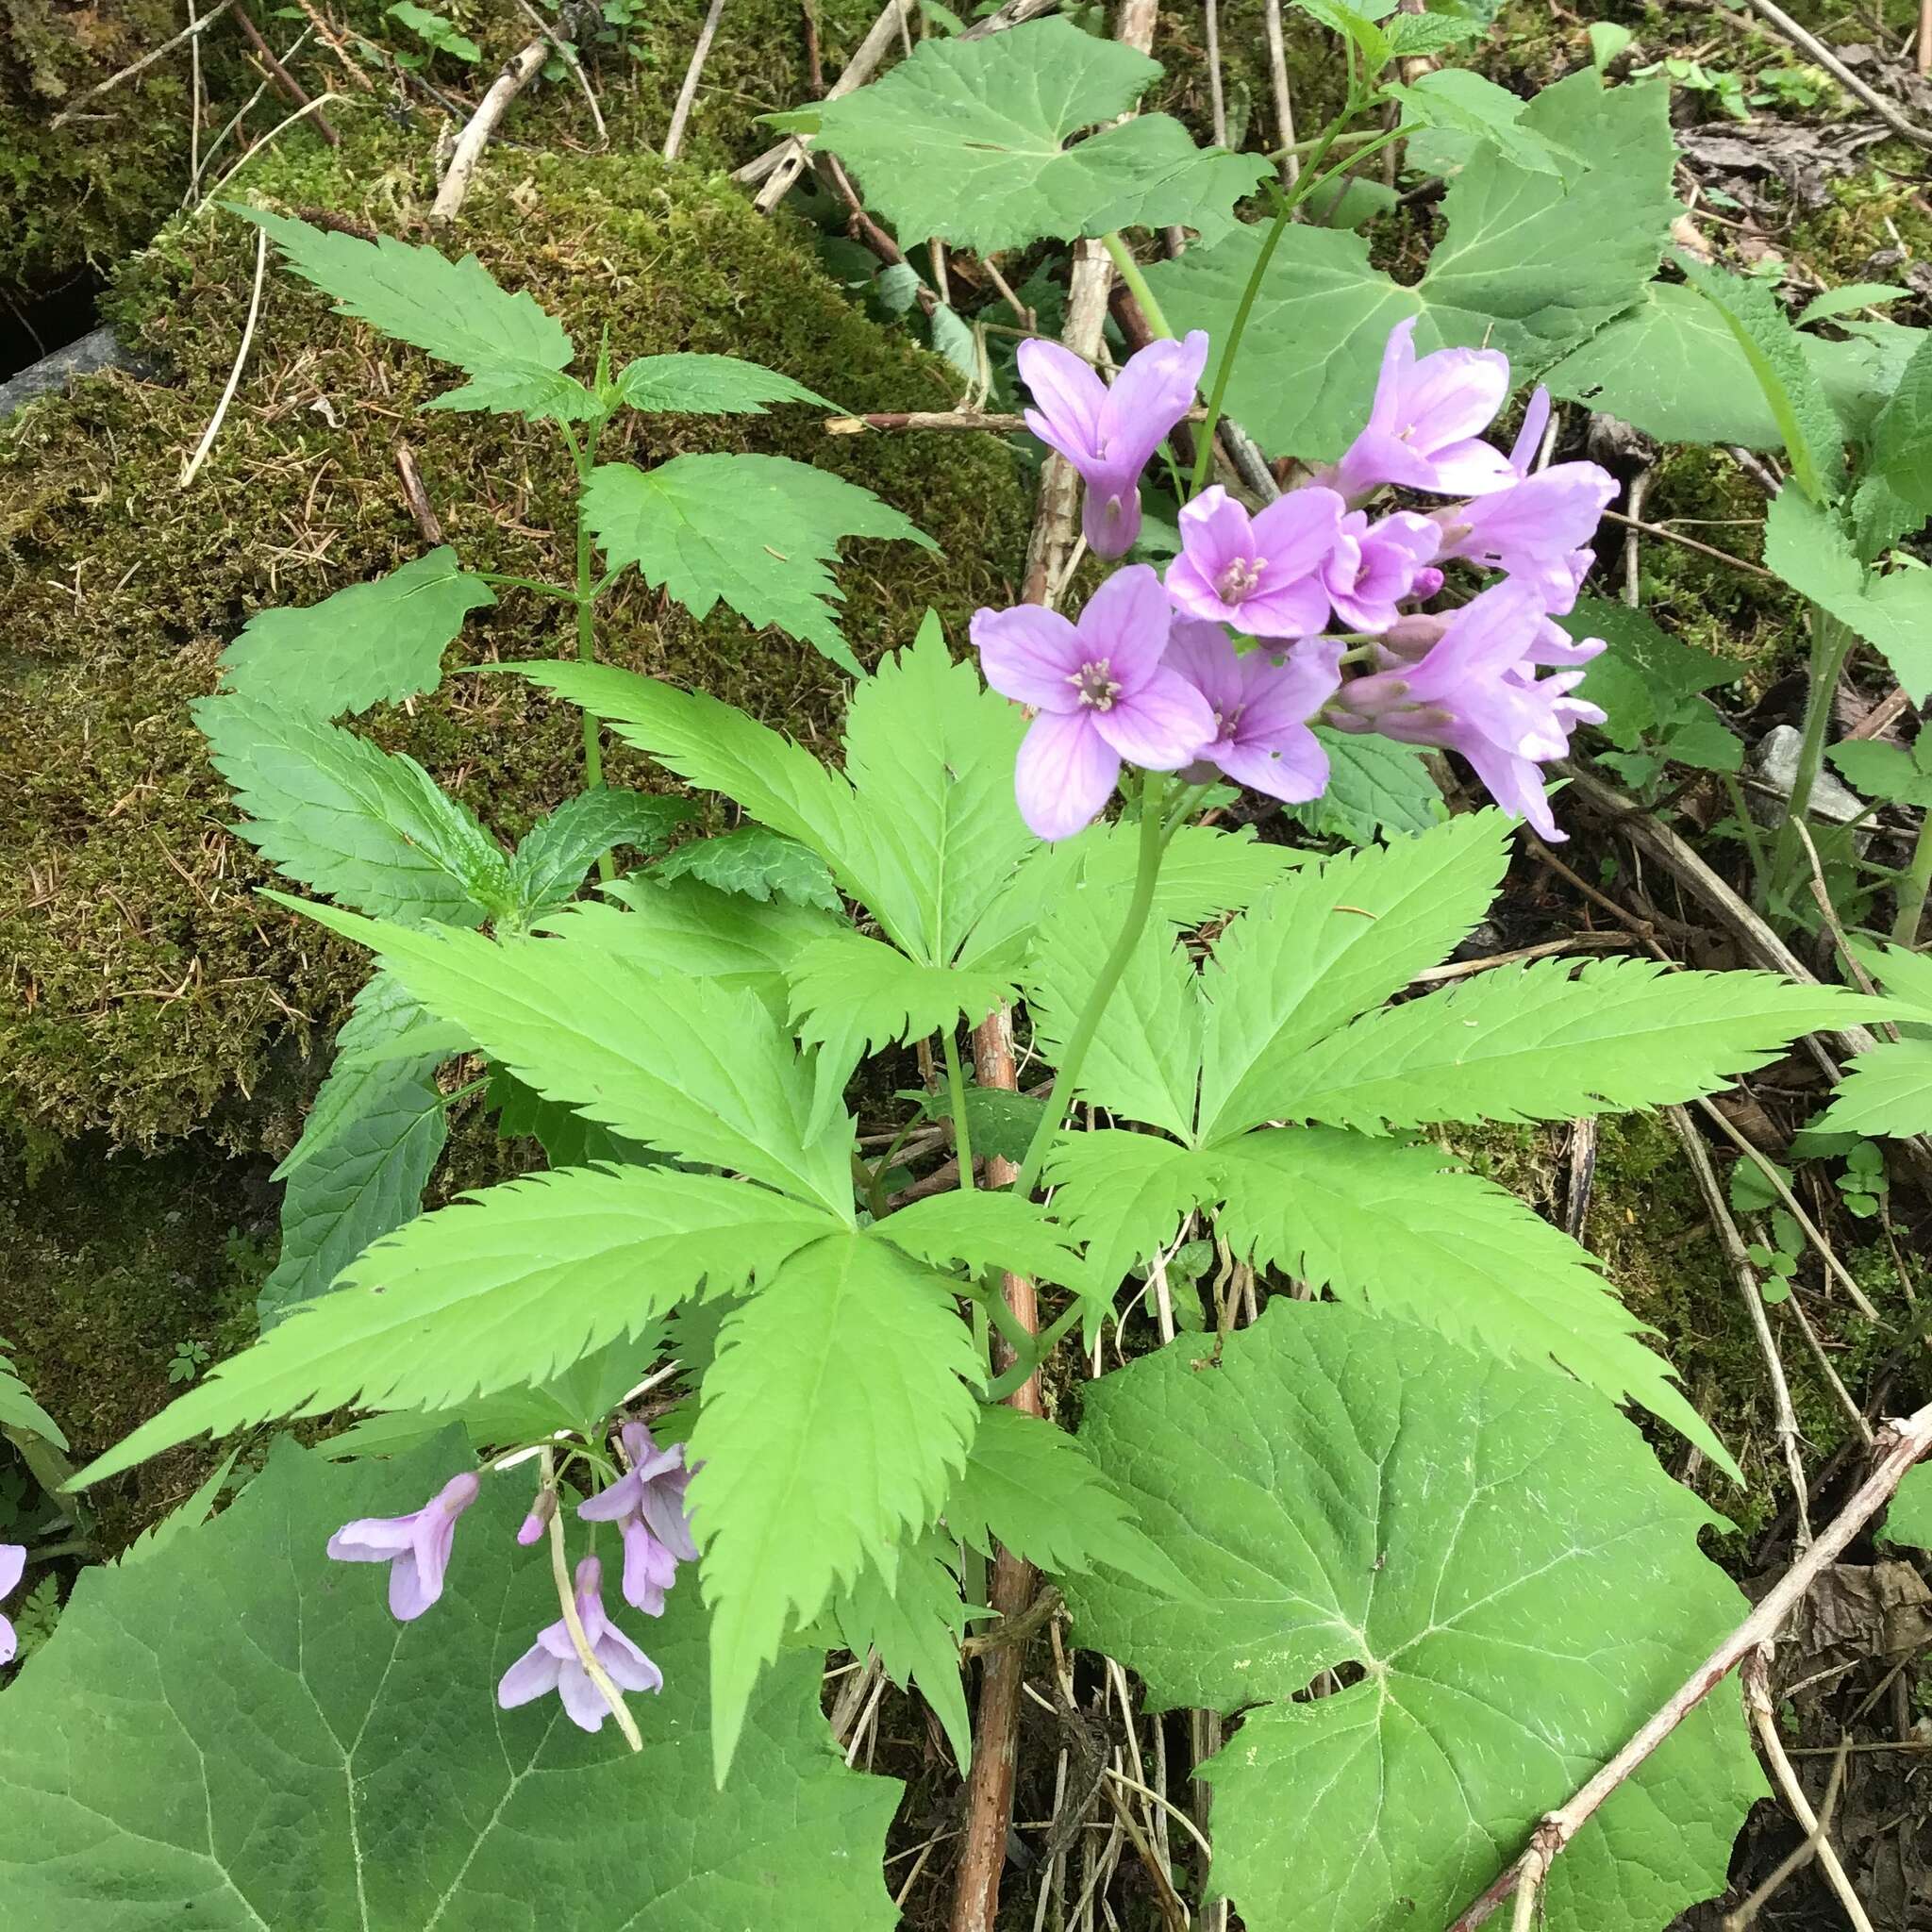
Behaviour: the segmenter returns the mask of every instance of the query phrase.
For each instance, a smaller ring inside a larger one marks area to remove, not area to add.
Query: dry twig
[[[519,0],[521,8],[540,32],[544,35],[573,75],[589,108],[599,148],[608,145],[608,134],[598,99],[573,43],[557,32],[528,0]]]
[[[452,222],[459,209],[484,149],[516,96],[531,82],[546,61],[549,42],[545,38],[530,42],[507,61],[457,141],[450,164],[431,208],[430,220],[438,224]]]
[[[1825,44],[1769,0],[1747,0],[1753,9],[1802,52],[1833,75],[1846,90],[1861,101],[1895,133],[1921,148],[1932,150],[1932,133],[1908,121],[1896,106],[1864,81]]]
[[[229,11],[235,0],[222,0],[211,11],[191,22],[189,26],[135,61],[88,90],[50,121],[49,127],[57,130],[76,115],[88,103],[104,95],[147,69],[181,44],[196,38]]]
[[[702,74],[724,9],[724,0],[711,0],[702,25],[675,106],[663,150],[663,157],[668,161],[677,158]]]
[[[262,36],[244,7],[238,4],[233,8],[237,25],[256,54],[271,80],[292,105],[306,108],[312,108],[311,98],[291,75]],[[341,147],[341,136],[324,113],[317,107],[311,114],[315,129],[332,148]]]
[[[257,256],[251,297],[236,358],[216,408],[195,450],[182,467],[176,487],[183,490],[190,486],[209,454],[240,383],[257,325],[265,275],[267,230],[257,228]]]

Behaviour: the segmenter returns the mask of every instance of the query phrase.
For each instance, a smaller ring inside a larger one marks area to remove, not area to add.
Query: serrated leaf
[[[947,1495],[946,1526],[962,1541],[991,1557],[996,1541],[1055,1577],[1104,1568],[1135,1577],[1161,1594],[1188,1594],[1189,1586],[1167,1556],[1136,1525],[1134,1512],[1073,1435],[1002,1404],[984,1407],[966,1463]]]
[[[1015,996],[1013,982],[999,975],[918,962],[883,941],[850,931],[816,941],[797,954],[788,971],[793,1024],[801,1040],[809,1044],[876,1051],[887,1044],[910,1041],[955,1028],[962,1018],[972,1026]]]
[[[1208,1000],[1199,1115],[1202,1139],[1223,1139],[1272,1115],[1274,1097],[1291,1080],[1300,1056],[1323,1038],[1408,984],[1415,973],[1443,958],[1480,923],[1507,865],[1506,824],[1496,813],[1486,812],[1456,818],[1422,835],[1301,869],[1268,892],[1223,934],[1203,984]]]
[[[1853,951],[1875,978],[1882,982],[1887,997],[1915,1008],[1914,1022],[1932,1022],[1932,956],[1905,946],[1881,945],[1855,934],[1849,942]],[[1905,1029],[1909,1036],[1916,1037],[1909,1023]]]
[[[1349,734],[1316,725],[1313,732],[1329,758],[1329,782],[1320,798],[1290,809],[1291,814],[1318,834],[1365,847],[1388,832],[1423,832],[1441,821],[1445,813],[1441,791],[1429,774],[1421,749],[1373,734]]]
[[[1561,1119],[1682,1103],[1783,1056],[1792,1041],[1813,1030],[1862,1024],[1890,1008],[1862,994],[1753,972],[1676,972],[1650,960],[1625,957],[1575,962],[1558,958],[1491,970],[1463,983],[1365,1015],[1281,1067],[1281,1086],[1270,1098],[1271,1118],[1316,1121],[1374,1133],[1437,1122],[1515,1122]]]
[[[529,1497],[528,1483],[492,1477],[459,1526],[443,1600],[423,1620],[399,1626],[388,1613],[380,1574],[331,1563],[324,1546],[344,1520],[416,1508],[467,1455],[458,1437],[396,1461],[332,1465],[285,1441],[234,1506],[206,1527],[137,1567],[89,1569],[52,1638],[8,1691],[0,1745],[0,1898],[10,1924],[140,1932],[158,1917],[210,1928],[285,1927],[319,1932],[435,1924],[439,1932],[503,1932],[573,1914],[645,1932],[736,1932],[783,1872],[785,1911],[854,1932],[886,1932],[896,1918],[878,1873],[898,1785],[849,1773],[829,1751],[817,1696],[822,1659],[796,1654],[772,1670],[747,1718],[737,1777],[719,1794],[710,1774],[705,1620],[695,1589],[683,1583],[648,1624],[622,1610],[607,1564],[606,1602],[663,1671],[662,1692],[630,1700],[645,1746],[634,1757],[609,1728],[591,1738],[561,1718],[553,1700],[506,1713],[493,1707],[494,1680],[558,1610],[545,1552],[516,1553],[511,1532]]]
[[[1436,54],[1454,44],[1483,36],[1487,24],[1480,13],[1431,12],[1397,13],[1384,19],[1379,25],[1388,42],[1391,58]]]
[[[1172,1241],[1188,1211],[1220,1200],[1220,1168],[1214,1157],[1157,1136],[1103,1129],[1063,1136],[1047,1161],[1047,1174],[1055,1188],[1055,1215],[1084,1246],[1091,1283],[1087,1327],[1091,1334],[1100,1317],[1110,1311],[1112,1293],[1128,1270]]]
[[[565,936],[577,935],[602,947],[633,954],[653,971],[717,979],[728,987],[771,986],[782,1017],[783,974],[802,948],[827,934],[847,929],[843,919],[781,896],[763,901],[724,891],[691,877],[664,880],[660,864],[610,884],[604,901],[578,902],[545,921],[545,929]]]
[[[200,1528],[209,1520],[239,1456],[241,1445],[237,1443],[188,1498],[142,1532],[115,1559],[120,1568],[149,1560],[181,1538]]]
[[[1168,1602],[1113,1576],[1068,1583],[1078,1639],[1141,1673],[1156,1708],[1196,1706],[1249,1714],[1206,1774],[1214,1790],[1214,1891],[1230,1897],[1251,1932],[1378,1932],[1445,1924],[1523,1850],[1541,1813],[1562,1804],[1666,1698],[1744,1611],[1740,1593],[1696,1548],[1710,1513],[1661,1474],[1635,1428],[1557,1377],[1526,1375],[1340,1307],[1275,1301],[1257,1326],[1229,1337],[1212,1374],[1169,1349],[1091,1386],[1080,1434],[1093,1460],[1118,1474],[1148,1532],[1208,1601]],[[1651,1932],[1724,1886],[1733,1838],[1763,1785],[1733,1701],[1708,1699],[1553,1863],[1540,1906],[1559,1932]],[[1320,1672],[1354,1663],[1367,1674],[1340,1693],[1295,1702]]]
[[[1524,1368],[1574,1376],[1614,1402],[1635,1400],[1686,1437],[1740,1482],[1736,1462],[1672,1380],[1671,1367],[1636,1339],[1648,1331],[1605,1284],[1593,1257],[1501,1187],[1456,1168],[1433,1147],[1399,1145],[1322,1127],[1255,1133],[1219,1150],[1223,1232],[1237,1249],[1298,1279],[1402,1322],[1420,1324]]]
[[[805,1134],[810,1111],[810,1079],[791,1043],[757,999],[705,979],[651,972],[635,954],[608,950],[573,936],[492,941],[450,928],[414,929],[364,921],[312,905],[303,908],[318,922],[377,950],[389,971],[427,1007],[464,1024],[488,1055],[548,1098],[563,1101],[630,1139],[687,1161],[736,1170],[850,1220],[849,1133]]]
[[[4,1355],[0,1355],[0,1427],[31,1432],[63,1452],[70,1448],[67,1440],[56,1422],[38,1402]]]
[[[1047,19],[975,41],[929,40],[874,85],[820,105],[816,139],[858,173],[869,204],[887,215],[905,248],[936,235],[981,255],[1023,247],[1046,236],[1068,240],[1125,227],[1185,224],[1210,237],[1226,230],[1232,208],[1268,169],[1263,158],[1199,150],[1181,125],[1165,115],[1139,115],[1068,145],[1073,135],[1124,115],[1161,71],[1157,62],[1115,42],[1087,34],[1062,20]]]
[[[385,236],[373,242],[229,202],[229,210],[263,229],[279,247],[291,270],[334,297],[337,312],[366,321],[382,332],[463,369],[471,382],[432,401],[429,408],[517,413],[563,421],[584,420],[601,413],[595,397],[563,372],[575,355],[565,328],[525,291],[507,292],[472,254],[454,263],[434,247],[410,245]]]
[[[1922,1038],[1882,1042],[1855,1057],[1847,1066],[1845,1078],[1816,1125],[1826,1131],[1906,1137],[1932,1132],[1932,1041]]]
[[[725,892],[740,894],[765,904],[775,897],[836,913],[841,910],[837,886],[823,858],[799,841],[754,824],[723,835],[686,841],[653,867],[653,877],[660,881],[688,876]]]
[[[509,865],[520,922],[530,924],[573,899],[591,864],[606,851],[627,846],[650,857],[669,842],[678,825],[695,815],[690,803],[620,788],[600,787],[569,799],[535,824],[520,842]]]
[[[1523,108],[1519,127],[1590,158],[1556,175],[1524,167],[1485,143],[1451,183],[1443,205],[1444,231],[1421,283],[1406,288],[1371,265],[1367,243],[1357,236],[1293,225],[1285,230],[1262,279],[1249,325],[1271,353],[1236,365],[1225,405],[1268,452],[1326,461],[1339,457],[1366,420],[1388,332],[1404,316],[1417,316],[1415,349],[1483,344],[1506,352],[1518,381],[1534,375],[1639,298],[1659,259],[1674,213],[1667,85],[1657,81],[1605,90],[1587,70],[1545,90]],[[1147,269],[1147,277],[1174,328],[1207,328],[1219,353],[1253,271],[1265,231],[1246,226],[1223,241]],[[1219,363],[1211,359],[1205,379],[1211,386]]]
[[[1932,1463],[1922,1463],[1906,1473],[1888,1509],[1880,1534],[1884,1541],[1932,1551]]]
[[[1078,1285],[1083,1272],[1067,1232],[1047,1219],[1042,1208],[1007,1190],[965,1189],[930,1195],[907,1205],[874,1224],[874,1233],[926,1264],[945,1271],[958,1265],[973,1274],[995,1267],[1061,1286]]]
[[[937,546],[896,510],[856,484],[784,457],[698,453],[677,457],[647,472],[624,463],[598,465],[584,487],[579,510],[613,570],[635,565],[651,589],[662,589],[703,621],[721,600],[756,630],[771,625],[809,643],[857,676],[860,671],[835,622],[833,606],[843,597],[825,564],[847,538],[903,539],[933,551]]]
[[[1910,753],[1900,745],[1866,741],[1848,741],[1831,747],[1825,755],[1849,783],[1866,795],[1885,802],[1922,808],[1932,808],[1932,766],[1922,765],[1916,744]],[[1932,755],[1932,742],[1928,742],[1926,752]]]
[[[886,1676],[902,1689],[916,1685],[942,1726],[962,1776],[971,1766],[972,1726],[961,1675],[960,1646],[970,1613],[961,1596],[956,1546],[929,1531],[902,1551],[891,1585],[877,1569],[866,1568],[832,1605],[830,1619],[843,1647],[861,1658],[875,1651]]]
[[[1576,164],[1585,158],[1566,144],[1523,126],[1524,101],[1502,87],[1467,69],[1447,68],[1426,73],[1408,85],[1390,84],[1383,92],[1403,105],[1405,125],[1444,128],[1491,143],[1510,161],[1530,172],[1560,175],[1565,162]]]
[[[428,1017],[420,1005],[396,982],[378,972],[357,992],[348,1017],[336,1035],[331,1067],[313,1101],[295,1144],[270,1177],[282,1181],[330,1141],[346,1123],[363,1109],[363,1100],[387,1083],[390,1059],[371,1058],[398,1041],[410,1038]]]
[[[596,1164],[654,1166],[663,1164],[664,1157],[611,1130],[567,1105],[545,1098],[504,1069],[491,1067],[484,1105],[497,1113],[496,1129],[499,1140],[528,1137],[540,1142],[549,1168],[556,1170]]]
[[[508,861],[468,808],[441,791],[424,768],[403,754],[387,754],[346,730],[245,697],[221,696],[198,700],[190,709],[208,741],[211,759],[249,819],[236,829],[285,875],[357,908],[382,916],[474,924],[511,906]]]
[[[1804,328],[1819,321],[1908,298],[1910,291],[1895,285],[1861,282],[1825,291],[1807,303],[1796,318],[1797,325]]]
[[[221,669],[228,691],[320,722],[431,691],[440,683],[441,657],[471,611],[494,605],[494,593],[485,582],[460,569],[454,550],[441,547],[374,581],[351,585],[312,606],[258,611],[222,655]]]
[[[336,1291],[300,1308],[248,1350],[217,1365],[183,1396],[92,1463],[76,1481],[90,1484],[181,1441],[286,1416],[320,1414],[343,1407],[441,1408],[556,1375],[622,1335],[636,1336],[706,1279],[731,1288],[774,1272],[785,1257],[839,1224],[825,1213],[757,1186],[662,1169],[578,1169],[501,1184],[415,1220],[362,1255]]]
[[[719,1780],[730,1765],[753,1687],[776,1653],[788,1624],[808,1624],[870,1563],[891,1583],[900,1541],[935,1519],[974,1432],[978,1409],[968,1386],[982,1374],[966,1326],[953,1307],[950,1283],[882,1241],[858,1234],[826,1238],[795,1255],[763,1291],[733,1311],[704,1385],[703,1407],[689,1450],[696,1474],[690,1493],[711,1624],[713,1746]]]
[[[1925,339],[1907,365],[1898,385],[1873,425],[1867,471],[1922,516],[1932,512],[1932,337]]]
[[[1588,665],[1579,693],[1609,714],[1602,729],[1612,743],[1634,752],[1644,740],[1685,713],[1685,701],[1741,675],[1742,666],[1666,634],[1643,610],[1607,599],[1581,596],[1571,613],[1559,621],[1573,640],[1600,637],[1607,648]]]
[[[716,414],[763,414],[767,404],[806,403],[833,409],[835,404],[789,376],[748,360],[725,355],[679,353],[639,358],[626,364],[615,379],[618,394],[625,405],[640,411]]]

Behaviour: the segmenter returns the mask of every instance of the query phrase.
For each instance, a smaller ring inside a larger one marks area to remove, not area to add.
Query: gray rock
[[[120,346],[110,326],[103,325],[26,368],[0,385],[0,422],[11,416],[17,409],[42,395],[63,388],[71,377],[88,375],[113,367],[142,374],[145,366]]]
[[[1791,725],[1779,724],[1768,732],[1757,750],[1756,761],[1757,775],[1789,801],[1795,785],[1803,734]],[[1864,803],[1826,766],[1821,765],[1811,791],[1808,814],[1840,824],[1849,824],[1867,808]]]

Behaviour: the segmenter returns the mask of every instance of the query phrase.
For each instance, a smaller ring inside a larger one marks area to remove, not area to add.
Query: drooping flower
[[[518,1530],[516,1539],[520,1545],[528,1546],[538,1541],[544,1534],[557,1510],[557,1492],[554,1487],[545,1486],[539,1491],[532,1507]]]
[[[1363,499],[1387,483],[1444,495],[1475,495],[1505,488],[1519,478],[1509,460],[1480,438],[1504,403],[1509,389],[1509,361],[1500,351],[1445,348],[1418,358],[1413,347],[1414,317],[1398,322],[1389,337],[1368,423],[1326,480],[1352,501]]]
[[[475,1501],[482,1484],[475,1471],[455,1475],[423,1508],[399,1518],[352,1520],[335,1534],[326,1545],[329,1557],[345,1562],[386,1562],[391,1565],[389,1597],[391,1613],[404,1623],[421,1616],[442,1593],[458,1517]]]
[[[619,1433],[632,1468],[621,1479],[577,1507],[580,1519],[619,1524],[624,1543],[623,1595],[633,1607],[651,1616],[661,1615],[678,1561],[696,1561],[698,1554],[688,1522],[684,1499],[690,1478],[682,1444],[660,1450],[643,1423],[625,1423]]]
[[[1524,418],[1508,458],[1509,465],[1519,478],[1528,476],[1542,443],[1551,413],[1551,400],[1548,389],[1540,383],[1533,391],[1525,408]]]
[[[1021,815],[1039,837],[1058,841],[1078,832],[1102,810],[1118,779],[1123,759],[1146,769],[1167,771],[1184,766],[1215,733],[1212,714],[1195,689],[1161,661],[1168,641],[1171,609],[1158,575],[1145,565],[1116,571],[1091,597],[1076,623],[1033,605],[974,612],[970,632],[989,685],[1037,712],[1016,760],[1015,786]]]
[[[1284,652],[1262,647],[1240,656],[1220,625],[1184,619],[1175,622],[1166,661],[1199,691],[1214,715],[1215,737],[1201,749],[1202,771],[1191,766],[1187,774],[1200,783],[1217,768],[1232,780],[1291,804],[1319,797],[1328,782],[1329,759],[1308,724],[1338,689],[1342,644],[1334,639],[1309,639]]]
[[[1555,465],[1496,492],[1434,514],[1441,532],[1441,558],[1461,558],[1489,569],[1499,569],[1534,585],[1548,613],[1562,614],[1573,608],[1579,587],[1593,559],[1588,544],[1618,487],[1613,477],[1595,463],[1580,461]]]
[[[1533,588],[1510,579],[1493,587],[1450,616],[1436,641],[1414,664],[1403,663],[1347,682],[1330,708],[1327,721],[1345,730],[1373,730],[1398,741],[1453,750],[1463,756],[1499,806],[1530,823],[1546,840],[1560,841],[1543,787],[1540,765],[1563,755],[1576,724],[1603,722],[1601,709],[1570,694],[1585,675],[1579,668],[1538,678],[1531,654],[1541,640],[1545,615]]]
[[[1091,551],[1108,559],[1124,554],[1136,541],[1141,524],[1138,480],[1153,454],[1191,406],[1209,352],[1207,333],[1193,330],[1183,341],[1155,341],[1127,358],[1109,389],[1088,363],[1057,343],[1031,338],[1018,348],[1018,372],[1037,405],[1024,412],[1029,430],[1073,464],[1086,485],[1082,529]]]
[[[1441,542],[1441,530],[1429,517],[1398,510],[1371,525],[1365,511],[1348,511],[1341,521],[1339,539],[1323,572],[1323,581],[1340,627],[1374,635],[1385,630],[1397,620],[1398,607],[1407,597],[1431,595],[1441,587],[1441,574],[1429,567]]]
[[[24,1545],[0,1544],[0,1599],[4,1599],[19,1585],[25,1571],[26,1551]],[[0,1614],[0,1667],[11,1662],[17,1651],[17,1638],[13,1624],[5,1616]]]
[[[515,1708],[555,1690],[570,1719],[585,1731],[598,1732],[611,1708],[579,1659],[566,1622],[561,1618],[542,1630],[534,1644],[506,1672],[498,1686],[497,1700],[501,1708]],[[633,1641],[608,1620],[601,1599],[602,1566],[596,1557],[584,1557],[575,1572],[575,1607],[591,1653],[618,1690],[637,1692],[659,1690],[663,1674]]]
[[[1166,590],[1176,607],[1193,619],[1231,625],[1255,637],[1297,638],[1319,632],[1327,621],[1330,599],[1324,576],[1340,541],[1344,503],[1335,491],[1316,485],[1289,492],[1252,516],[1218,484],[1189,503],[1178,514],[1183,551],[1169,567]]]

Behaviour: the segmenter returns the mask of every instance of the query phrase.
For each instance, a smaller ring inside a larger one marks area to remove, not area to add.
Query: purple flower
[[[1292,804],[1317,798],[1328,783],[1329,760],[1307,723],[1339,688],[1341,642],[1322,638],[1301,642],[1286,653],[1261,648],[1240,656],[1220,625],[1176,619],[1167,657],[1168,663],[1198,691],[1213,713],[1216,736],[1200,751],[1210,776],[1215,767],[1236,782]]]
[[[695,1561],[699,1556],[686,1518],[685,1496],[690,1478],[681,1444],[659,1450],[646,1425],[631,1421],[619,1431],[632,1467],[625,1476],[578,1507],[578,1517],[591,1522],[615,1522],[621,1525],[625,1553],[622,1593],[632,1607],[653,1616],[661,1615],[678,1561]]]
[[[1551,398],[1545,386],[1538,385],[1525,407],[1524,418],[1508,458],[1509,465],[1519,478],[1527,476],[1543,441],[1551,411]]]
[[[344,1562],[387,1562],[391,1564],[389,1597],[391,1613],[404,1623],[421,1616],[442,1593],[457,1520],[480,1493],[480,1477],[472,1471],[454,1476],[425,1507],[404,1517],[357,1520],[345,1524],[327,1541],[327,1556]]]
[[[1180,341],[1157,340],[1129,358],[1108,389],[1087,363],[1058,344],[1040,340],[1024,341],[1017,353],[1020,375],[1038,405],[1024,412],[1028,428],[1077,470],[1086,486],[1082,525],[1089,548],[1100,558],[1117,558],[1132,547],[1141,525],[1138,480],[1154,452],[1191,408],[1208,354],[1208,337],[1195,330]]]
[[[532,1507],[518,1530],[516,1540],[520,1545],[528,1546],[538,1541],[544,1534],[557,1510],[557,1493],[554,1488],[546,1486],[539,1491]]]
[[[1365,511],[1348,511],[1341,521],[1339,540],[1323,572],[1324,584],[1341,627],[1370,634],[1382,632],[1396,621],[1398,604],[1412,595],[1428,596],[1441,587],[1441,574],[1428,567],[1441,542],[1441,530],[1430,518],[1405,511],[1394,512],[1371,526]]]
[[[1507,357],[1491,350],[1442,349],[1417,359],[1413,345],[1414,317],[1398,322],[1389,337],[1368,424],[1341,460],[1329,481],[1350,500],[1363,499],[1386,483],[1447,495],[1475,495],[1502,489],[1519,479],[1509,460],[1478,437],[1493,419],[1509,391]]]
[[[1027,824],[1043,840],[1064,839],[1079,831],[1102,810],[1118,778],[1123,759],[1150,770],[1176,770],[1216,735],[1211,712],[1195,689],[1162,662],[1172,618],[1166,593],[1151,567],[1134,566],[1116,571],[1089,600],[1076,624],[1033,605],[974,612],[970,630],[989,685],[1037,712],[1019,752],[1015,774],[1017,803]]]
[[[1373,730],[1401,741],[1447,748],[1461,754],[1500,806],[1531,824],[1546,840],[1560,841],[1544,791],[1539,764],[1563,755],[1575,724],[1603,722],[1601,709],[1570,694],[1585,675],[1579,668],[1538,679],[1530,654],[1538,646],[1546,617],[1533,589],[1513,580],[1493,587],[1453,614],[1422,659],[1349,681],[1329,711],[1330,722],[1352,731]]]
[[[1187,615],[1207,622],[1224,623],[1256,637],[1292,638],[1317,633],[1327,621],[1330,598],[1322,577],[1338,543],[1344,503],[1333,491],[1317,486],[1291,491],[1251,517],[1221,486],[1213,486],[1187,505],[1178,514],[1183,549],[1167,571],[1169,598]]]
[[[1494,493],[1435,514],[1442,534],[1441,558],[1462,559],[1526,580],[1536,588],[1546,612],[1563,614],[1573,608],[1582,578],[1594,559],[1587,546],[1618,486],[1608,473],[1593,463],[1580,461],[1555,465]]]
[[[555,1690],[570,1719],[585,1731],[598,1731],[610,1712],[608,1704],[578,1658],[566,1621],[561,1618],[542,1630],[535,1642],[506,1673],[498,1686],[497,1700],[501,1708],[515,1708]],[[576,1610],[591,1654],[619,1690],[641,1692],[661,1690],[662,1673],[634,1641],[608,1620],[601,1599],[602,1566],[595,1557],[584,1557],[575,1568],[575,1586]]]
[[[4,1599],[20,1584],[25,1569],[27,1550],[22,1545],[0,1544],[0,1599]],[[13,1624],[4,1615],[0,1615],[0,1667],[11,1662],[17,1651],[17,1640]]]

